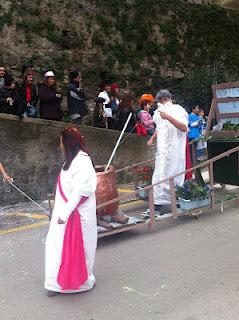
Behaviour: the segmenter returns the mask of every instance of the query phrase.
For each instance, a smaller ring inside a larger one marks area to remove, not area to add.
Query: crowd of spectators
[[[21,119],[25,117],[39,117],[42,119],[60,121],[64,120],[62,109],[62,93],[57,89],[56,76],[54,72],[50,70],[44,73],[43,81],[37,84],[35,80],[35,69],[31,66],[27,66],[23,67],[22,73],[20,81],[16,81],[11,74],[7,72],[5,66],[0,66],[0,113],[4,113],[16,115]],[[126,132],[134,132],[140,135],[152,134],[154,129],[152,118],[150,112],[154,99],[152,95],[143,95],[138,103],[133,94],[127,91],[122,94],[118,83],[112,83],[108,80],[103,80],[99,86],[99,91],[95,101],[94,111],[92,117],[92,122],[95,127],[112,129],[117,130],[122,130],[127,119],[130,113],[133,113],[126,129]],[[69,82],[67,88],[67,111],[70,122],[80,126],[84,118],[88,113],[87,103],[87,98],[83,86],[81,73],[77,70],[74,70],[69,73]]]
[[[55,73],[50,70],[44,73],[43,81],[36,84],[34,67],[30,66],[24,66],[22,72],[21,81],[16,82],[12,75],[6,71],[5,66],[0,66],[0,113],[4,113],[17,115],[21,119],[24,117],[38,117],[49,120],[62,121],[64,120],[62,109],[62,94],[57,88]],[[94,111],[92,113],[92,122],[95,127],[118,130],[122,130],[130,114],[132,114],[125,132],[130,132],[145,136],[154,134],[155,126],[152,117],[154,112],[157,107],[154,97],[150,94],[143,94],[138,101],[128,88],[123,92],[117,83],[113,83],[106,79],[99,84],[99,91],[95,99]],[[87,98],[84,90],[81,73],[77,70],[74,70],[69,73],[69,82],[67,88],[67,111],[70,122],[77,125],[81,125],[85,116],[88,115]],[[188,136],[189,140],[196,139],[203,135],[203,129],[205,125],[203,110],[194,105],[189,116],[189,131]]]

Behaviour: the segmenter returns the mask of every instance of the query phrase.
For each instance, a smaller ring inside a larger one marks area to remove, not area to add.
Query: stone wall
[[[52,192],[53,187],[62,164],[63,159],[59,149],[59,135],[67,123],[27,118],[21,121],[17,117],[10,115],[0,114],[0,159],[4,165],[8,173],[13,176],[16,184],[34,199],[42,199],[46,198],[47,193]],[[108,160],[119,135],[119,131],[100,129],[87,126],[81,126],[80,128],[83,135],[89,148],[94,164],[105,164]],[[132,133],[119,148],[114,160],[114,165],[119,168],[141,161],[152,158],[154,154],[154,150],[146,146],[146,138],[139,138]],[[10,194],[3,192],[3,186],[0,182],[1,187],[0,198],[0,204],[6,204],[18,202],[24,200],[22,196],[13,190]]]

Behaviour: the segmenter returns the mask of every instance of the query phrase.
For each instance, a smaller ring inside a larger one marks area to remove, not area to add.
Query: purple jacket
[[[43,86],[39,86],[39,90],[38,94],[40,103],[39,108],[40,113],[40,117],[43,119],[54,120],[58,120],[58,121],[62,120],[61,101],[61,99],[56,97],[57,92],[55,87],[49,87],[45,85],[41,85]]]

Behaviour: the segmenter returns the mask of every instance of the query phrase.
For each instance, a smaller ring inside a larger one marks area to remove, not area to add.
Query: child
[[[199,110],[200,110],[198,105],[196,105],[191,108],[191,112],[189,115],[189,130],[188,134],[189,142],[200,137],[200,132],[201,122],[202,122],[200,117],[198,114]]]
[[[205,141],[198,141],[197,146],[197,154],[198,160],[204,160],[205,152],[206,147],[207,149],[207,142]],[[203,137],[205,132],[206,125],[206,121],[204,117],[204,110],[200,108],[198,112],[198,116],[199,116],[201,121],[200,124],[200,136]]]
[[[146,128],[148,136],[149,135],[153,135],[154,129],[154,123],[152,118],[150,114],[149,115],[149,110],[151,106],[151,102],[148,100],[142,100],[140,106],[142,110],[138,113],[139,120],[142,125]]]

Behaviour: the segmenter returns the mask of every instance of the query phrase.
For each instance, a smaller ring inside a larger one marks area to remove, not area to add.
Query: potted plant
[[[152,177],[153,170],[152,166],[146,166],[142,167],[136,167],[136,171],[138,175],[138,184],[137,189],[141,189],[149,185],[150,185]],[[148,191],[142,191],[140,192],[139,193],[139,198],[143,199],[144,200],[148,198]]]
[[[181,187],[177,186],[176,189],[176,195],[178,199],[180,204],[180,208],[185,211],[210,205],[211,203],[211,189],[208,185],[202,186],[197,184],[192,180],[187,180],[183,183],[185,184]]]

